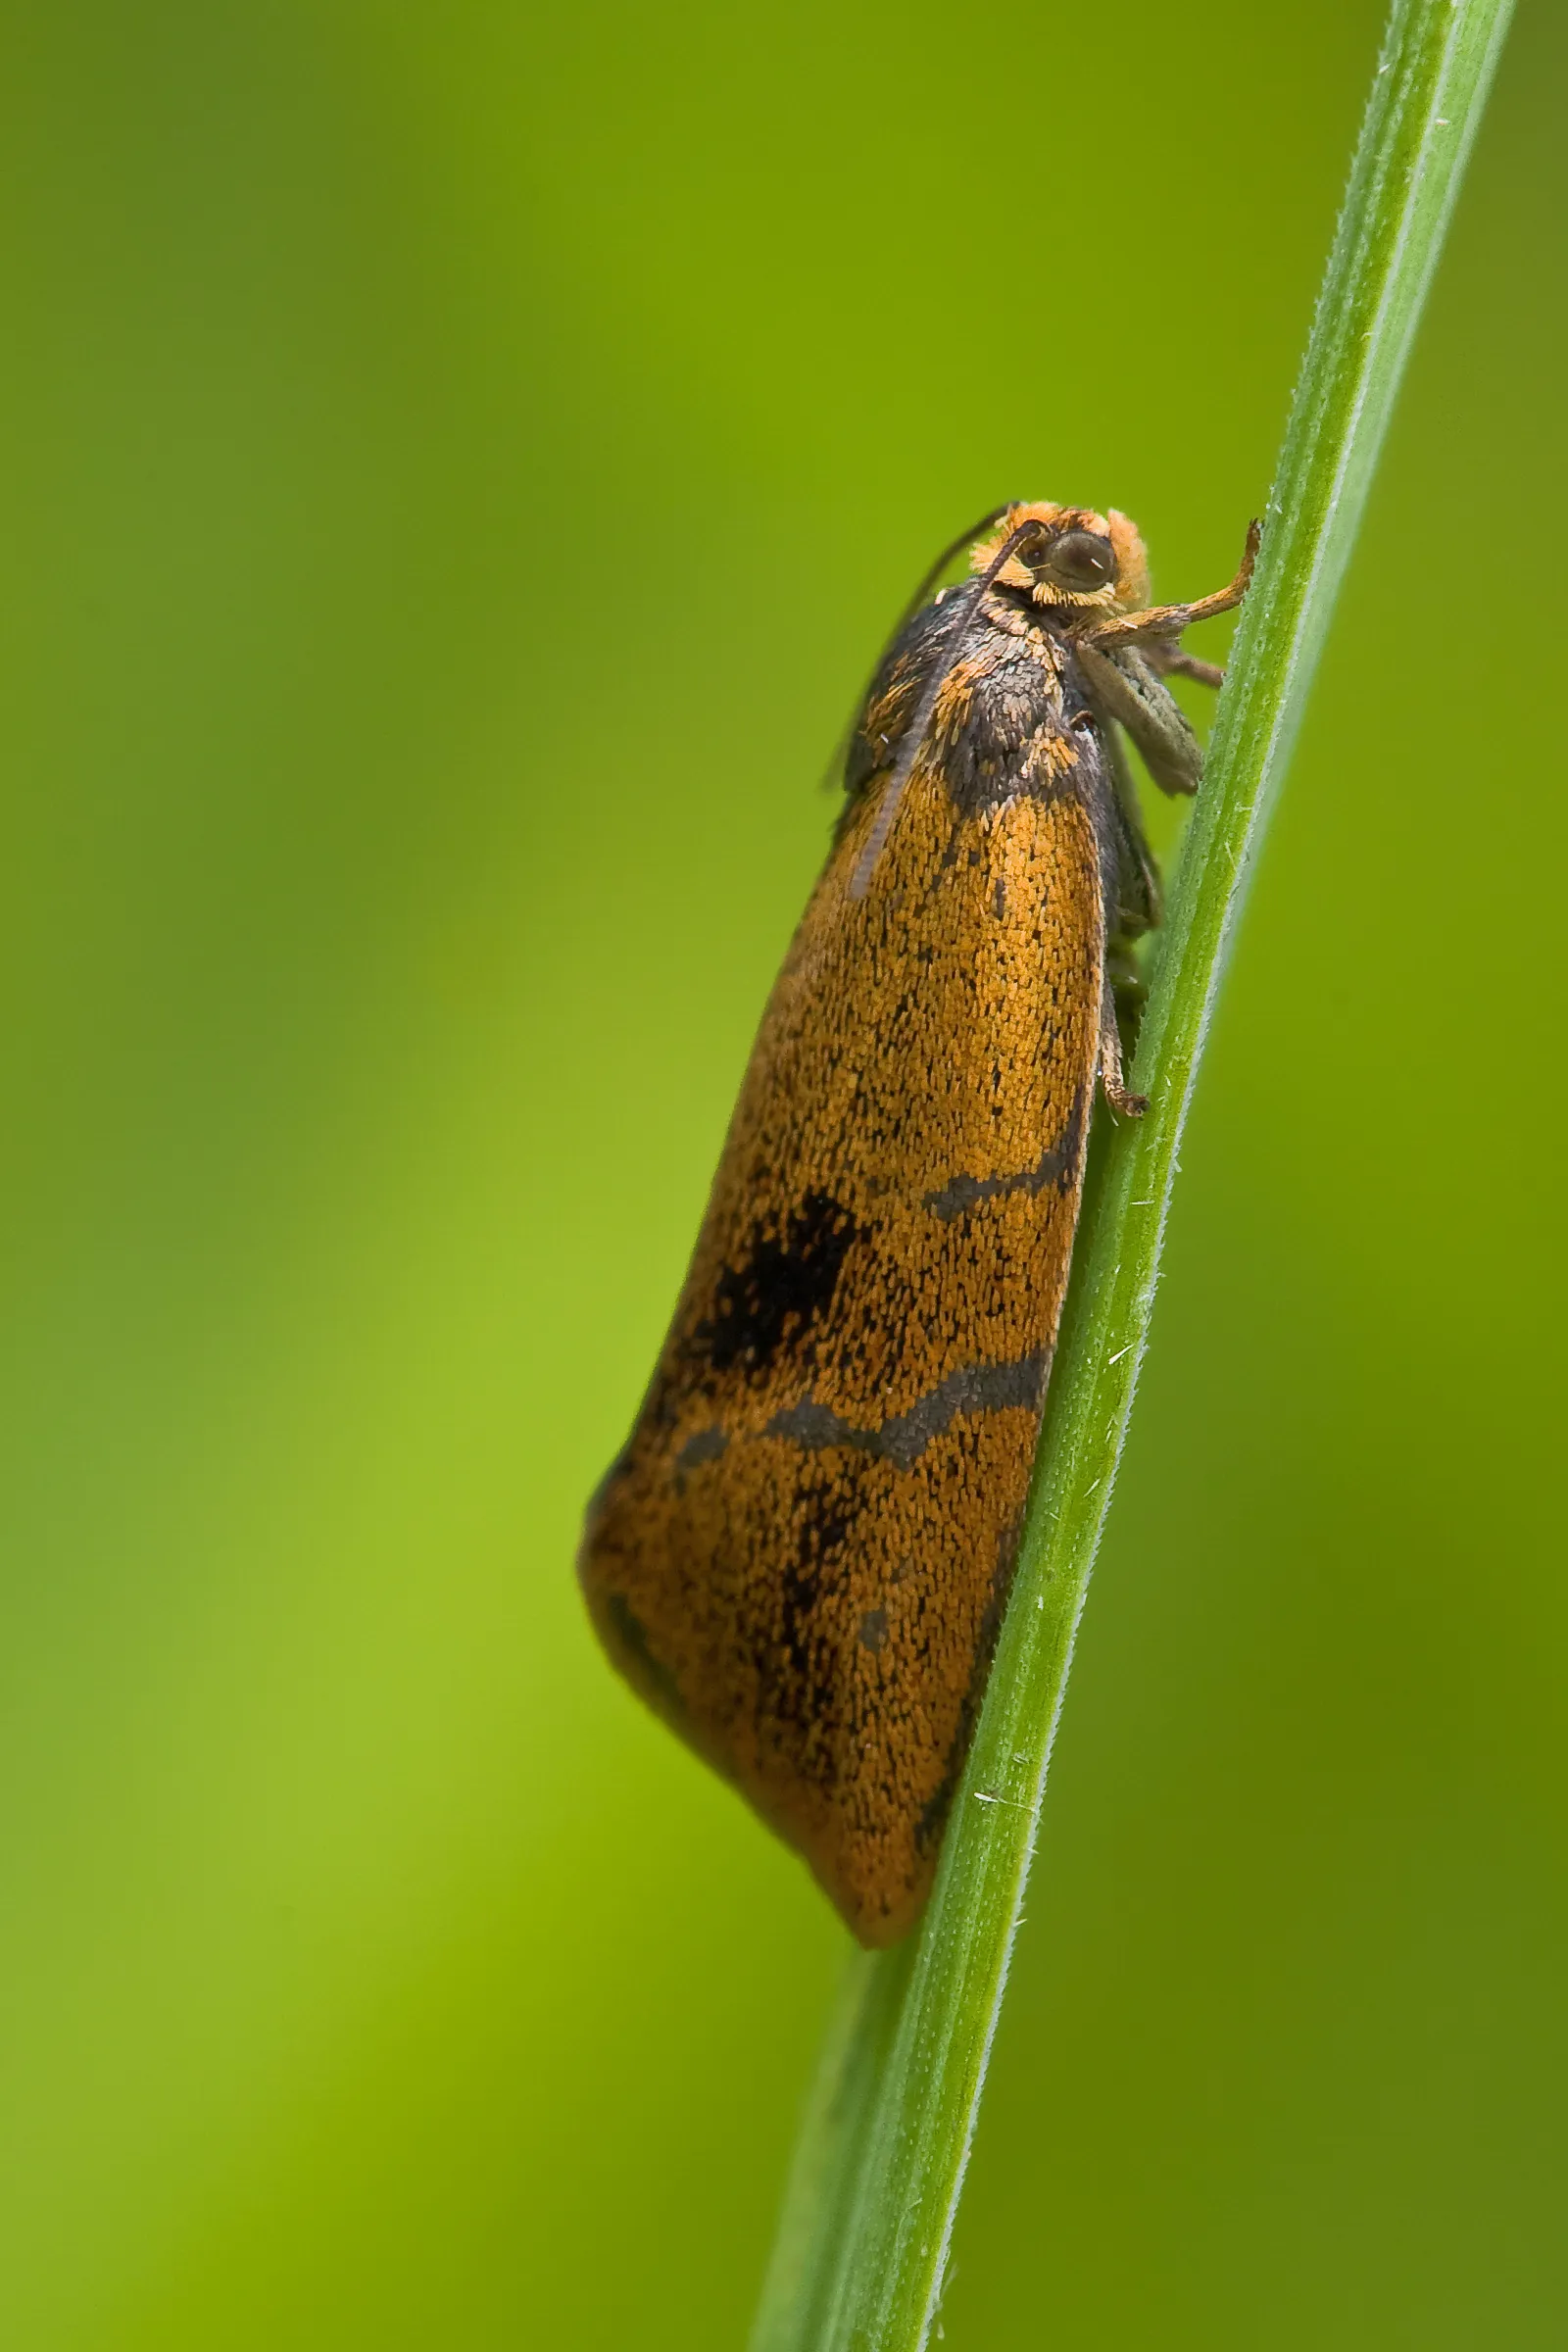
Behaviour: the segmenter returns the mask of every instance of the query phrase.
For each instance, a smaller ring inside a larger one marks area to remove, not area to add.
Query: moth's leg
[[[1130,955],[1131,942],[1161,923],[1162,896],[1158,868],[1145,836],[1136,784],[1118,727],[1104,724],[1100,731],[1113,787],[1112,812],[1117,830],[1118,900],[1110,956],[1114,958],[1118,950],[1135,985],[1139,985]]]
[[[1081,647],[1088,645],[1107,650],[1175,639],[1194,623],[1233,610],[1244,598],[1251,578],[1260,538],[1260,524],[1254,519],[1250,525],[1242,564],[1235,578],[1225,589],[1190,604],[1152,608],[1090,625],[1075,642]]]
[[[1122,1048],[1110,976],[1108,968],[1102,993],[1099,1052],[1099,1075],[1104,1097],[1111,1109],[1125,1116],[1140,1117],[1148,1110],[1148,1098],[1130,1093],[1124,1083]]]
[[[1223,684],[1225,673],[1223,666],[1200,659],[1167,642],[1152,644],[1145,649],[1145,660],[1159,676],[1179,675],[1216,690]]]
[[[1197,790],[1202,767],[1201,750],[1196,734],[1171,694],[1139,648],[1122,645],[1108,652],[1091,640],[1078,640],[1075,646],[1080,671],[1098,718],[1118,721],[1131,736],[1157,786],[1168,795],[1190,795]]]
[[[1130,940],[1122,936],[1107,943],[1106,977],[1111,994],[1114,1018],[1124,1057],[1131,1053],[1147,1004],[1148,988]]]

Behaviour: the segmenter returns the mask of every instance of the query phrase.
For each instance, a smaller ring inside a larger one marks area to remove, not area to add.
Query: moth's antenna
[[[887,841],[898,807],[921,750],[943,686],[956,665],[964,640],[990,587],[1020,547],[1032,539],[1049,536],[1050,526],[1036,518],[1024,521],[1011,531],[973,585],[970,595],[956,598],[957,610],[942,639],[942,649],[911,720],[903,737],[897,760],[849,885],[852,899],[861,899],[868,889],[871,873]],[[964,544],[960,539],[944,559],[940,570]]]
[[[946,568],[970,545],[1004,517],[1012,501],[993,509],[948,546],[927,570],[902,612],[854,709],[822,779],[822,790],[839,789],[844,782],[850,752],[879,673],[909,621],[919,612]]]

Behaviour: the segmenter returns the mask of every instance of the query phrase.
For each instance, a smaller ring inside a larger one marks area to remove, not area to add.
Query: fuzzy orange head
[[[972,570],[983,571],[1010,535],[1029,522],[1042,525],[1042,536],[1021,546],[997,575],[1001,584],[1028,592],[1037,605],[1112,612],[1134,611],[1148,605],[1150,594],[1148,559],[1140,534],[1128,517],[1113,510],[1105,517],[1091,510],[1045,503],[1018,503],[1010,506],[997,529],[974,547],[970,559]]]

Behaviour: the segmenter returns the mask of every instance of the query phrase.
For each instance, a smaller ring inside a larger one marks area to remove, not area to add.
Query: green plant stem
[[[1109,1139],[1097,1200],[1085,1221],[1008,1612],[930,1906],[912,1945],[858,1966],[852,2000],[824,2056],[752,2352],[919,2352],[931,2327],[1032,1849],[1049,1754],[1147,1337],[1177,1152],[1226,955],[1269,808],[1278,790],[1510,11],[1509,0],[1395,0],[1267,511],[1258,571],[1237,631],[1205,776],[1180,863],[1132,1077],[1152,1107]]]

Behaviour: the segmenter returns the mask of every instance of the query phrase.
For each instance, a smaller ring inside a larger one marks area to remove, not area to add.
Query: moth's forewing
[[[1011,1572],[1072,1244],[1098,1058],[1104,950],[1101,851],[1073,768],[1097,748],[1063,729],[1028,787],[987,805],[985,792],[956,796],[939,760],[917,767],[865,897],[849,888],[877,794],[858,802],[806,913],[763,1018],[673,1327],[632,1437],[594,1502],[580,1571],[600,1635],[627,1679],[799,1849],[863,1942],[891,1942],[914,1920],[927,1892]]]

